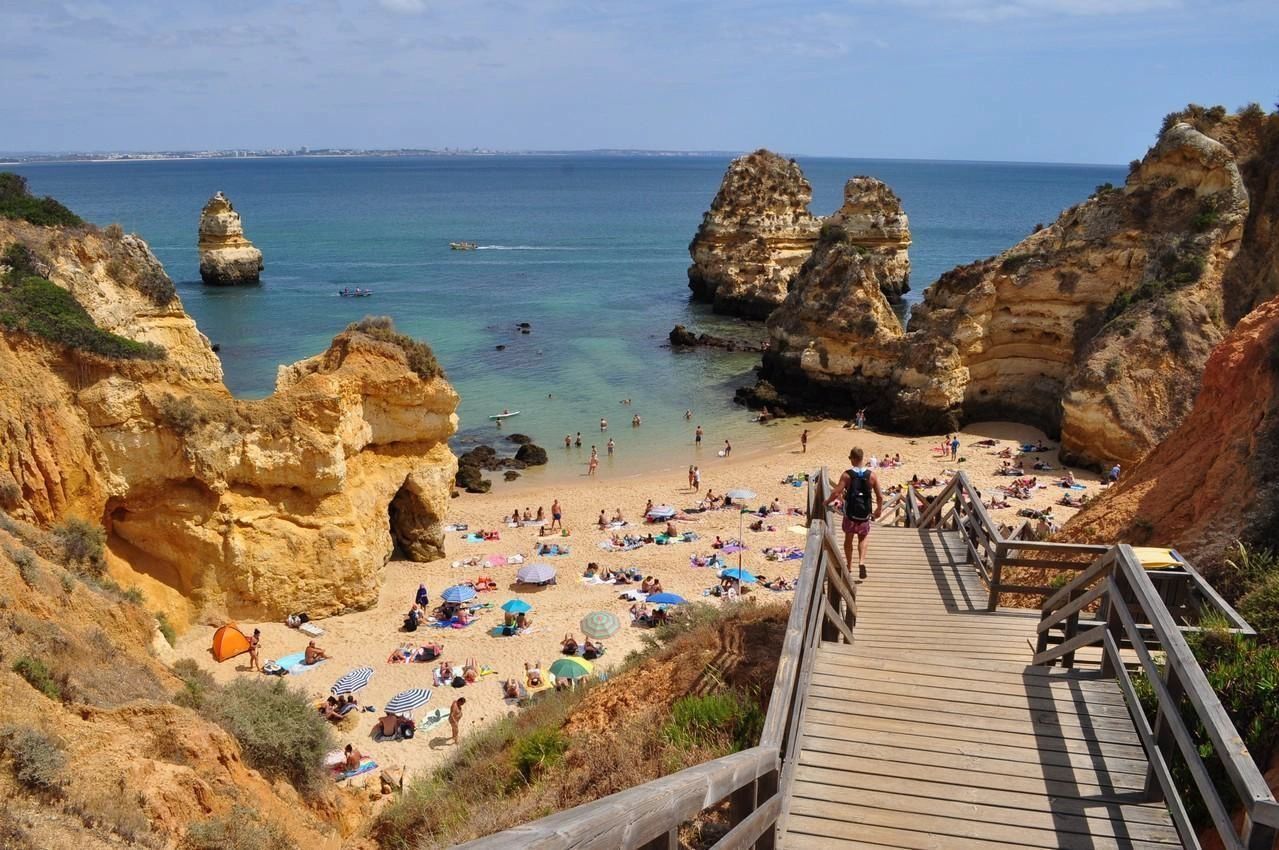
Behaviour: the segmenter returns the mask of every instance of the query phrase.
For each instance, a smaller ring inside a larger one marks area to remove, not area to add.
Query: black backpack
[[[847,517],[856,521],[862,521],[869,520],[872,512],[871,505],[871,497],[872,493],[870,481],[871,471],[865,468],[859,472],[853,469],[848,469],[849,483],[844,500],[844,512]]]

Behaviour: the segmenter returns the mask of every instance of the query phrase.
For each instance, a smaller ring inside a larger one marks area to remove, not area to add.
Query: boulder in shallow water
[[[532,443],[528,443],[521,446],[517,452],[515,458],[527,465],[545,465],[548,461],[546,450]]]

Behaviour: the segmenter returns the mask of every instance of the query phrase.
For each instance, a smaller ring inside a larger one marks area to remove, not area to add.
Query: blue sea
[[[349,323],[367,315],[390,315],[400,329],[430,343],[462,397],[457,447],[501,439],[488,414],[520,410],[503,431],[529,434],[551,451],[550,475],[582,472],[592,442],[604,453],[598,419],[607,417],[618,449],[601,467],[604,474],[693,462],[692,428],[704,425],[708,452],[729,438],[746,449],[770,439],[731,398],[735,388],[750,381],[757,356],[710,351],[673,352],[663,346],[673,324],[758,337],[761,326],[720,318],[687,301],[687,248],[729,162],[725,156],[545,156],[234,159],[7,165],[26,176],[34,193],[54,195],[87,219],[103,224],[115,222],[145,238],[173,278],[186,309],[220,350],[228,387],[240,397],[262,397],[273,390],[277,366],[317,353]],[[813,213],[826,215],[840,206],[844,181],[862,173],[881,178],[901,197],[913,230],[910,303],[940,274],[956,265],[997,253],[1090,194],[1099,183],[1123,181],[1124,166],[1103,166],[800,158],[799,162],[814,188]],[[265,253],[262,285],[244,288],[208,288],[199,281],[196,230],[201,206],[218,189],[227,193],[242,216],[247,236]],[[587,447],[565,452],[563,437],[581,431]],[[373,289],[370,298],[339,298],[343,286]],[[460,239],[480,243],[477,252],[453,252],[447,244]],[[519,322],[531,323],[532,334],[520,335]],[[642,428],[629,426],[634,413],[642,415]]]

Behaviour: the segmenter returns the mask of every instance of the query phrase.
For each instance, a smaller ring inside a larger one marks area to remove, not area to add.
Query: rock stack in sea
[[[226,196],[220,191],[212,196],[202,210],[198,230],[198,243],[201,279],[207,284],[224,285],[255,284],[259,282],[263,264],[262,252],[245,237],[240,216]]]
[[[809,210],[813,190],[797,164],[763,148],[733,161],[689,248],[693,262],[687,272],[694,299],[712,303],[716,312],[764,319],[785,299],[790,283],[808,257],[817,238],[821,223]]]
[[[834,232],[834,217],[782,307],[769,320],[770,350],[764,357],[760,385],[742,395],[747,402],[846,415],[863,406],[877,420],[911,433],[938,433],[978,419],[1005,418],[1036,424],[1061,437],[1065,457],[1094,464],[1139,460],[1184,417],[1193,401],[1207,356],[1223,334],[1223,273],[1237,251],[1250,204],[1232,151],[1186,123],[1170,125],[1121,187],[1100,186],[1094,195],[1000,255],[953,269],[926,290],[903,335],[887,303],[885,275],[892,266]]]

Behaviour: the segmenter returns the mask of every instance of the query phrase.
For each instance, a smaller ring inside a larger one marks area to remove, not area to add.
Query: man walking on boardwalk
[[[853,541],[856,536],[858,548],[858,582],[868,578],[865,563],[868,537],[872,519],[878,519],[882,512],[883,504],[882,494],[875,471],[863,466],[864,452],[860,447],[855,447],[850,451],[849,458],[853,466],[843,473],[832,495],[825,504],[829,507],[842,503],[843,513],[842,527],[845,535],[844,544],[845,562],[851,574]],[[871,500],[873,491],[875,505],[872,513]]]

